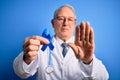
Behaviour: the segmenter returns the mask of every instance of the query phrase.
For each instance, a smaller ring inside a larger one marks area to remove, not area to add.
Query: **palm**
[[[84,61],[86,61],[93,58],[94,48],[94,36],[92,28],[91,28],[89,23],[84,24],[86,23],[81,23],[78,27],[77,25],[76,32],[75,44],[80,50],[81,48],[81,52],[78,53],[79,57]]]
[[[94,51],[94,46],[89,42],[83,41],[79,41],[75,40],[75,44],[78,48],[79,46],[81,50],[80,54],[78,54],[78,59],[80,56],[80,59],[85,60],[92,56],[92,55]]]
[[[89,23],[88,22],[84,23],[86,22],[82,22],[81,24],[76,27],[76,31],[75,44],[69,44],[69,46],[71,46],[74,51],[77,58],[82,60],[83,62],[87,63],[91,62],[92,58],[93,60],[94,46],[94,33],[92,28],[91,28]]]

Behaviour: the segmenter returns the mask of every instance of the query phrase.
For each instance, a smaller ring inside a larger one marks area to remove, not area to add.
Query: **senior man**
[[[94,41],[94,32],[89,22],[82,22],[76,26],[76,35],[75,37],[73,36],[74,30],[76,23],[76,17],[75,12],[72,6],[68,5],[64,5],[55,10],[53,19],[51,21],[52,25],[54,29],[55,34],[52,39],[52,43],[54,47],[53,51],[48,48],[45,49],[45,51],[41,50],[41,47],[45,44],[49,44],[50,42],[45,38],[41,36],[32,36],[25,38],[23,46],[23,51],[18,55],[14,61],[14,70],[16,74],[22,78],[27,78],[37,73],[36,75],[37,80],[108,80],[109,75],[105,67],[100,60],[97,59],[94,54],[94,50],[95,46]]]

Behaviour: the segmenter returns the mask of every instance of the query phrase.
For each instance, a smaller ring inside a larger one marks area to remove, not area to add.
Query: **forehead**
[[[65,6],[61,8],[57,11],[57,16],[64,16],[71,17],[75,17],[75,13],[74,12],[70,7]]]

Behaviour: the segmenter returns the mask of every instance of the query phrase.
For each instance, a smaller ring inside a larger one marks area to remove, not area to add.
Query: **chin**
[[[62,36],[65,38],[67,38],[71,35],[68,34],[64,34]]]
[[[68,36],[70,35],[66,32],[64,32],[63,31],[62,36]]]

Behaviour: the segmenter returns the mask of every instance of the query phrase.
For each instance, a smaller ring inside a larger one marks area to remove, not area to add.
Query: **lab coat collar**
[[[56,40],[57,40],[60,45],[61,45],[64,41],[59,38],[58,36],[54,36]],[[74,43],[74,37],[73,36],[69,38],[66,42],[67,43],[71,42]]]
[[[53,44],[57,46],[59,48],[55,48],[58,50],[54,52],[58,52],[60,54],[60,58],[64,61],[62,62],[66,61],[65,62],[70,60],[72,56],[73,58],[75,55],[72,49],[72,47],[71,49],[68,45],[68,51],[65,57],[63,57],[61,52],[62,48],[61,44],[64,42],[58,37],[54,36],[53,39]],[[66,43],[70,42],[74,43],[74,39],[75,39],[73,35],[69,40],[66,41]],[[68,53],[69,53],[69,54],[68,55]],[[76,57],[75,56],[75,58],[76,58]]]

